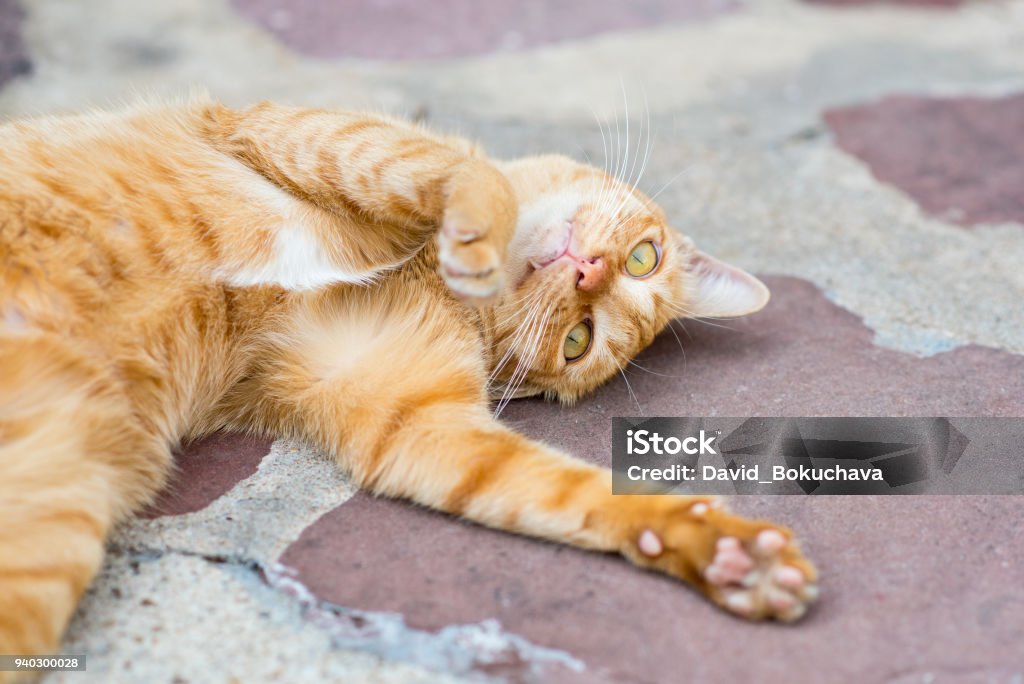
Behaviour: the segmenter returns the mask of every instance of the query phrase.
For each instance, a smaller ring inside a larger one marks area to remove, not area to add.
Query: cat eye
[[[592,329],[589,321],[582,321],[573,327],[568,334],[564,342],[563,350],[566,361],[573,361],[578,359],[586,353],[591,343],[592,335]]]
[[[626,261],[625,268],[628,274],[637,278],[649,275],[658,266],[660,254],[657,248],[652,241],[645,241],[636,245],[631,252]]]

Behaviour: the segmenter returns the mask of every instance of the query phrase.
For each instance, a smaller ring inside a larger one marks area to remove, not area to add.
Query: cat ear
[[[760,280],[740,269],[720,261],[697,250],[690,263],[691,274],[694,288],[687,300],[687,317],[713,317],[728,318],[750,314],[758,311],[766,305],[770,297],[770,291]]]

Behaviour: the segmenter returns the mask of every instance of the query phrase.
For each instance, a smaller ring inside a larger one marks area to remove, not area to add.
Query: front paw
[[[505,285],[504,251],[492,237],[487,227],[468,220],[464,216],[450,214],[446,216],[437,237],[439,249],[439,267],[441,275],[450,290],[460,299],[472,305],[481,305],[493,300],[501,291]]]
[[[677,507],[671,513],[640,528],[634,528],[634,536],[624,553],[640,565],[652,566],[689,582],[726,611],[747,619],[773,619],[788,622],[800,619],[818,595],[816,569],[802,554],[790,531],[782,526],[737,516],[703,502]]]
[[[709,596],[723,608],[742,617],[754,619],[772,618],[788,622],[799,619],[818,595],[815,569],[803,556],[788,532],[776,527],[766,526],[752,538],[743,538],[726,535],[717,538],[715,554],[711,563],[703,571]]]

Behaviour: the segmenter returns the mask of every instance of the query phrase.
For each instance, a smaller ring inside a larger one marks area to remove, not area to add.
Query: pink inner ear
[[[741,316],[756,312],[766,305],[770,297],[768,289],[761,281],[741,269],[724,263],[699,251],[690,260],[691,273],[695,280],[686,305],[689,317],[719,317],[724,318]]]

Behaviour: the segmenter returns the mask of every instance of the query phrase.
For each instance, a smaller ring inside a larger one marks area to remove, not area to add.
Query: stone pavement
[[[658,195],[672,221],[707,250],[765,276],[774,297],[763,313],[727,324],[688,321],[658,338],[625,375],[570,410],[532,399],[511,404],[503,420],[581,457],[608,463],[611,417],[626,415],[1024,415],[1024,0],[645,0],[641,2],[417,0],[182,0],[178,2],[0,0],[0,116],[113,104],[141,93],[178,96],[197,84],[232,104],[260,99],[406,113],[478,138],[497,156],[553,150],[602,163],[628,152],[644,188]],[[671,580],[637,571],[620,560],[520,538],[357,492],[325,458],[300,444],[220,434],[182,450],[177,482],[148,513],[121,530],[67,637],[67,651],[89,654],[89,672],[49,676],[54,682],[364,682],[519,681],[640,682],[713,681],[1024,682],[1024,497],[736,497],[733,508],[794,525],[823,573],[821,602],[797,626],[750,625],[728,618]]]

